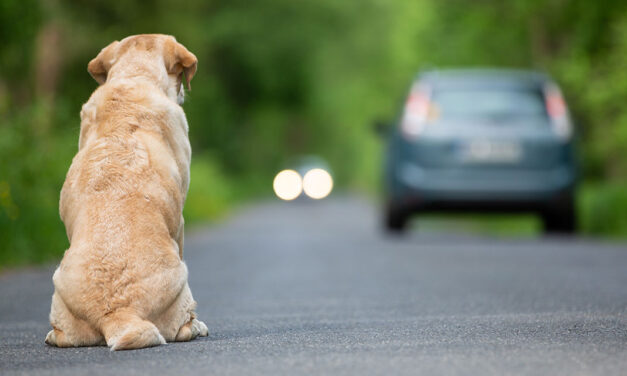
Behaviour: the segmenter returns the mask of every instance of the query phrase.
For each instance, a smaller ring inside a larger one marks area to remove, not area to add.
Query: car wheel
[[[406,230],[409,218],[409,214],[407,210],[401,208],[397,205],[390,203],[385,206],[384,221],[385,230],[391,233],[402,233]]]
[[[542,213],[542,219],[545,233],[566,234],[572,234],[576,233],[577,227],[577,219],[574,196],[570,194],[556,202]]]

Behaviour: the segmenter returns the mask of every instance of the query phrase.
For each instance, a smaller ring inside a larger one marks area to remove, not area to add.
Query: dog
[[[208,334],[207,326],[196,318],[196,305],[187,282],[188,272],[182,258],[184,225],[182,211],[188,188],[191,153],[186,116],[181,106],[184,96],[183,82],[190,91],[190,82],[197,70],[197,58],[172,36],[156,34],[131,36],[107,45],[88,65],[89,74],[100,84],[82,108],[78,151],[73,159],[60,195],[60,216],[65,225],[70,245],[53,276],[54,289],[50,315],[51,330],[45,340],[47,344],[60,347],[107,345],[113,350],[139,349],[175,341],[188,341]]]

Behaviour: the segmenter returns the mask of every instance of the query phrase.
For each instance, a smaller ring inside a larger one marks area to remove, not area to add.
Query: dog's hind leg
[[[107,344],[112,351],[119,350],[124,350],[137,349],[165,344],[166,342],[156,326],[152,322],[143,319],[130,309],[120,309],[112,313],[106,315],[102,320],[102,330]]]
[[[168,342],[175,341],[189,341],[199,336],[208,336],[207,326],[196,318],[195,310],[196,304],[193,298],[188,284],[186,282],[183,288],[174,301],[159,317],[155,319],[155,323],[165,338]]]
[[[75,317],[69,310],[59,295],[56,292],[53,294],[50,317],[50,321],[53,328],[46,336],[45,342],[51,346],[66,347],[92,346],[97,345],[104,345],[105,343],[103,336],[86,322]]]
[[[178,332],[176,336],[175,341],[189,341],[199,336],[208,336],[208,329],[206,325],[194,317],[181,327]]]

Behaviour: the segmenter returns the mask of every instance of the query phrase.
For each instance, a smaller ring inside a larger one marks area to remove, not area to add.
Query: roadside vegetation
[[[625,1],[547,0],[476,1],[448,0],[339,1],[333,0],[185,1],[159,0],[113,2],[101,0],[54,1],[4,0],[0,3],[0,237],[0,266],[56,260],[68,245],[58,213],[58,195],[77,143],[80,107],[97,85],[86,72],[86,63],[111,41],[136,33],[157,32],[172,34],[199,57],[199,69],[185,105],[194,153],[191,187],[185,211],[189,223],[216,219],[242,200],[271,194],[271,177],[291,156],[314,153],[328,160],[341,187],[377,193],[382,142],[371,130],[374,119],[393,119],[408,84],[418,70],[426,67],[479,66],[531,67],[550,73],[562,86],[578,125],[583,180],[579,201],[583,234],[613,236],[627,236],[627,120],[627,5]]]

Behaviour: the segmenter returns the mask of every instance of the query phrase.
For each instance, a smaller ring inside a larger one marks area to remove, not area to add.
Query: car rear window
[[[541,91],[524,88],[518,89],[514,88],[463,88],[447,88],[434,90],[431,97],[431,106],[432,118],[452,119],[467,118],[529,118],[546,117],[546,109],[543,96]]]

